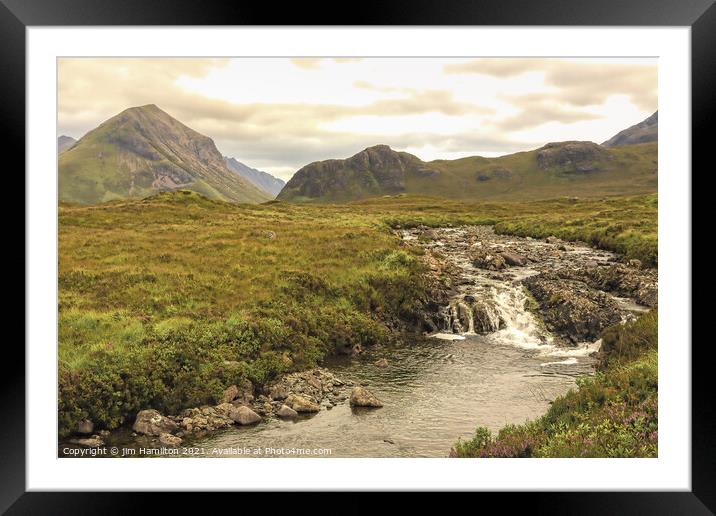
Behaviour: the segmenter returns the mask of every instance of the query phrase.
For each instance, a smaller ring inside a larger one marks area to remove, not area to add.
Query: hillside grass
[[[596,375],[577,379],[578,387],[553,402],[548,412],[542,418],[520,425],[507,425],[494,436],[486,427],[478,427],[472,439],[458,441],[453,448],[457,456],[474,458],[507,457],[658,457],[658,313],[654,310],[634,321],[623,325],[613,325],[603,332],[603,345],[610,351],[603,356]]]
[[[273,201],[260,205],[238,205],[210,200],[193,192],[179,191],[140,200],[125,200],[90,206],[61,204],[59,211],[59,434],[67,436],[81,419],[89,418],[100,428],[114,428],[131,419],[140,409],[151,407],[167,413],[217,401],[225,387],[246,378],[259,386],[288,371],[312,367],[328,355],[358,346],[365,347],[397,338],[386,323],[415,321],[420,306],[429,296],[419,249],[403,246],[390,229],[421,225],[497,224],[500,231],[562,235],[570,227],[570,236],[596,242],[608,248],[620,248],[633,256],[656,261],[656,195],[646,196],[523,203],[468,203],[397,195],[344,205],[297,205]]]

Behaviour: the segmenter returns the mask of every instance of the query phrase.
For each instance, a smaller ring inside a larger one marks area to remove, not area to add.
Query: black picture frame
[[[26,27],[33,26],[208,25],[406,25],[657,26],[691,26],[692,114],[692,166],[707,174],[712,144],[709,130],[716,119],[714,93],[716,89],[716,7],[713,0],[544,0],[530,2],[515,0],[464,1],[454,0],[413,0],[409,2],[365,0],[354,4],[320,2],[275,4],[240,1],[231,2],[178,0],[0,0],[0,119],[3,148],[19,150],[24,147],[26,102],[25,91]],[[713,390],[710,381],[710,341],[692,346],[692,492],[602,493],[527,493],[516,495],[480,494],[486,498],[500,497],[499,503],[503,509],[525,504],[534,512],[565,512],[573,514],[712,514],[716,509],[716,456]],[[12,514],[64,514],[129,513],[141,508],[151,495],[115,493],[25,493],[25,354],[15,348],[16,354],[1,373],[0,405],[4,420],[0,425],[0,510]],[[17,171],[25,169],[25,155],[17,151],[13,167],[19,190],[24,192],[24,182]],[[174,495],[162,501],[165,509],[185,504],[185,497]],[[24,245],[12,254],[12,261],[26,260]],[[349,504],[355,511],[363,504]]]

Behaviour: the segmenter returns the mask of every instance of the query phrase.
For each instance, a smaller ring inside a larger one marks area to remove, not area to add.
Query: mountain
[[[106,121],[80,139],[72,148],[59,155],[59,200],[89,204],[130,197],[144,197],[163,191],[182,189],[195,191],[209,198],[234,202],[258,203],[269,200],[270,196],[242,177],[228,169],[223,157],[211,139],[189,128],[156,106],[151,105],[129,108]]]
[[[550,143],[538,149],[495,158],[474,156],[455,160],[440,160],[424,162],[414,155],[396,151],[385,145],[370,147],[347,159],[335,159],[312,163],[301,168],[288,182],[276,199],[294,202],[341,202],[376,196],[401,193],[435,196],[458,199],[489,199],[512,200],[541,199],[565,196],[595,196],[655,192],[657,187],[657,148],[655,142],[609,149],[592,142],[569,141]]]
[[[630,145],[658,141],[658,111],[643,121],[620,132],[602,144],[603,146],[611,148],[626,145]]]
[[[224,157],[227,167],[230,170],[240,175],[259,188],[269,193],[274,198],[278,195],[286,183],[282,180],[266,172],[249,167],[232,157]]]
[[[63,152],[68,149],[78,141],[69,136],[62,135],[58,137],[58,154]]]

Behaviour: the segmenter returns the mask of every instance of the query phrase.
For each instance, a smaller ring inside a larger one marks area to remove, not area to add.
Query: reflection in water
[[[384,402],[384,408],[352,410],[346,402],[330,410],[323,410],[314,416],[293,421],[269,420],[251,428],[234,428],[188,444],[203,447],[206,454],[211,455],[213,447],[284,448],[330,448],[332,457],[445,457],[457,437],[469,438],[477,425],[486,426],[494,431],[508,423],[517,423],[540,416],[547,410],[550,401],[573,387],[577,376],[591,373],[593,359],[584,356],[555,361],[554,356],[501,343],[492,336],[473,336],[460,340],[423,339],[409,346],[374,351],[367,357],[348,359],[330,364],[332,371],[342,378],[365,385]],[[389,367],[379,367],[372,363],[383,356],[389,361]]]

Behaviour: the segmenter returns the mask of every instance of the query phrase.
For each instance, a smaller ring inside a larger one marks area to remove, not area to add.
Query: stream
[[[575,387],[577,377],[593,373],[595,360],[590,355],[599,349],[599,342],[583,342],[567,346],[557,341],[526,308],[527,299],[522,280],[541,271],[562,267],[582,267],[585,262],[608,263],[615,260],[614,254],[581,245],[560,243],[561,251],[555,251],[555,245],[532,239],[499,236],[487,227],[430,230],[427,240],[422,230],[402,230],[402,240],[436,252],[457,271],[456,288],[449,306],[444,307],[442,329],[427,338],[419,337],[399,347],[382,348],[349,358],[335,359],[325,365],[332,373],[346,382],[365,386],[384,403],[382,409],[351,408],[347,400],[332,407],[322,407],[320,412],[293,420],[267,419],[253,427],[234,427],[186,444],[198,448],[202,455],[214,456],[226,449],[263,450],[260,456],[284,456],[287,450],[303,449],[304,456],[357,457],[445,457],[457,438],[470,438],[477,426],[485,426],[494,431],[509,423],[519,423],[544,415],[552,400]],[[480,246],[518,251],[533,258],[528,265],[493,271],[476,268],[471,262],[471,253]],[[623,312],[623,320],[645,309],[627,298],[615,298]],[[468,299],[489,300],[488,310],[480,316],[464,302]],[[385,358],[387,365],[377,365],[380,358]],[[483,333],[475,333],[475,325],[482,327]]]

